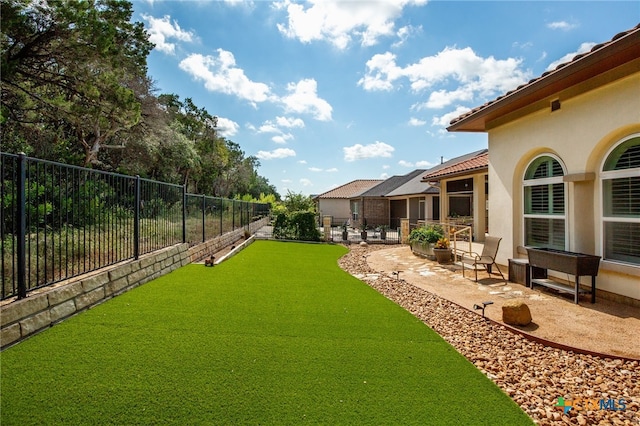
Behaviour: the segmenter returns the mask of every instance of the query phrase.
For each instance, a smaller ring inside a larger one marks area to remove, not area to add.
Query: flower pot
[[[342,233],[342,240],[347,241],[348,239],[348,232],[347,230],[343,230]]]
[[[361,239],[364,241],[368,240],[367,239],[367,231],[361,231]]]
[[[446,263],[450,263],[452,259],[452,251],[450,248],[444,249],[438,249],[434,248],[433,251],[437,262],[442,264]]]
[[[433,251],[434,243],[429,243],[413,242],[409,245],[411,245],[411,249],[414,254],[432,259],[434,259],[435,256]]]
[[[381,229],[380,233],[380,237],[382,240],[386,240],[386,231],[385,229]]]

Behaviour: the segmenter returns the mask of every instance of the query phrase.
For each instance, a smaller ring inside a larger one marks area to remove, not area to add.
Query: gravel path
[[[439,334],[507,393],[538,425],[572,424],[583,425],[640,425],[640,366],[638,362],[596,357],[548,347],[528,340],[498,324],[485,320],[479,315],[395,277],[377,273],[368,266],[365,256],[372,251],[388,248],[386,246],[350,246],[350,252],[339,260],[340,267],[365,282],[385,296],[412,313]],[[555,407],[561,397],[565,399],[565,406],[570,399],[574,404],[574,408],[564,413],[561,407]],[[598,404],[603,399],[610,404],[608,409],[601,409]]]

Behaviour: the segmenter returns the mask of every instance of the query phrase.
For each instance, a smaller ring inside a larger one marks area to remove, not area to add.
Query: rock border
[[[369,251],[379,249],[368,246],[351,246],[349,252],[339,260],[340,267],[367,284],[414,315],[435,331],[495,383],[521,407],[537,424],[544,425],[565,424],[640,425],[640,362],[621,358],[603,357],[547,345],[543,342],[527,339],[522,331],[482,317],[476,313],[395,277],[373,271],[366,262],[366,255]],[[569,400],[616,402],[608,409],[572,409],[566,413],[557,405],[560,397]],[[620,407],[620,400],[624,401],[624,410],[612,410]]]

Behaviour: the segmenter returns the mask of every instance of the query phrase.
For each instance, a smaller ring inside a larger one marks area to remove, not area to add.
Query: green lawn
[[[342,246],[258,241],[214,269],[198,265],[189,265],[72,318],[1,353],[1,425],[103,424],[315,424],[528,425],[533,424],[523,411],[504,393],[427,326],[365,284],[338,268],[337,259],[347,252]]]

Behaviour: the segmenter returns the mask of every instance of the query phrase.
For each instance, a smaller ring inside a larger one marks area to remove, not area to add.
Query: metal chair
[[[465,272],[465,264],[473,267],[475,271],[475,281],[478,282],[478,269],[481,267],[485,269],[490,275],[494,264],[506,284],[507,281],[504,276],[495,260],[501,240],[503,238],[486,236],[482,252],[481,254],[473,253],[464,253],[460,261],[462,265],[463,277]]]

